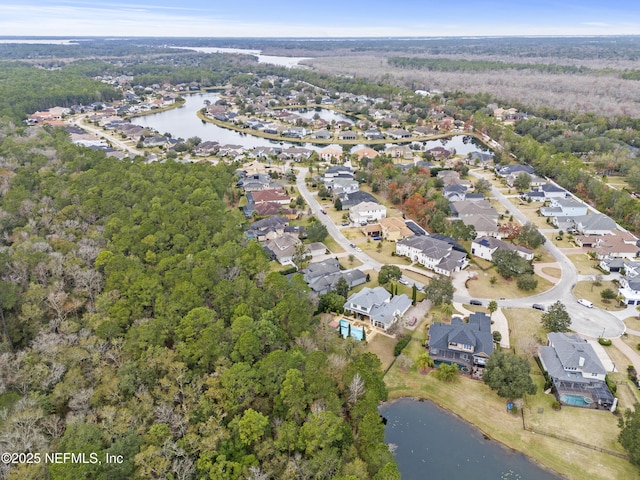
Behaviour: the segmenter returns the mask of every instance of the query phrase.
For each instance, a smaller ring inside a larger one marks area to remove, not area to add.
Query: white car
[[[362,252],[362,249],[358,247],[355,248],[356,252]]]
[[[404,285],[408,285],[409,283],[406,279],[402,278],[399,279],[399,283],[400,283]]]
[[[576,301],[580,304],[589,308],[594,308],[593,303],[585,299],[579,299]]]

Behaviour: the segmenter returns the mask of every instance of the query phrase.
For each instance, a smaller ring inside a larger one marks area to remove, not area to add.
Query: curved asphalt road
[[[611,338],[618,337],[624,333],[625,329],[624,323],[609,312],[598,308],[588,308],[577,303],[577,298],[573,295],[572,291],[579,279],[576,267],[559,249],[553,242],[547,241],[544,246],[559,264],[562,271],[562,278],[555,286],[545,292],[525,298],[502,300],[497,301],[500,307],[531,307],[531,303],[539,303],[548,306],[559,300],[564,304],[572,319],[572,329],[578,333],[586,336]],[[515,207],[499,189],[492,187],[491,194],[518,220],[523,224],[528,222],[526,216]],[[483,178],[474,171],[470,172],[474,177]]]
[[[559,264],[562,271],[562,278],[556,285],[546,292],[523,298],[503,300],[495,299],[482,299],[484,306],[491,300],[497,300],[500,308],[530,308],[533,302],[549,306],[559,300],[564,304],[572,319],[572,329],[580,334],[595,338],[599,337],[612,338],[618,337],[624,333],[625,327],[624,323],[609,312],[596,308],[587,308],[577,303],[577,299],[572,292],[573,288],[579,279],[576,267],[553,243],[548,241],[544,246]],[[359,268],[379,271],[382,264],[373,259],[363,252],[358,252],[350,247],[350,242],[328,216],[321,213],[322,207],[309,190],[306,184],[305,179],[309,168],[299,167],[296,182],[298,190],[319,220],[327,227],[328,232],[344,249],[357,257],[364,264]],[[491,193],[511,214],[523,224],[528,221],[525,215],[516,208],[501,191],[493,187]],[[471,297],[457,292],[454,296],[454,302],[464,303],[468,304]],[[470,172],[473,176],[480,177],[476,172]],[[417,287],[423,287],[419,282],[415,282]]]

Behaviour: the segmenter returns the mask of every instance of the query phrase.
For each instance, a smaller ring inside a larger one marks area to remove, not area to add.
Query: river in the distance
[[[155,129],[161,134],[170,133],[172,137],[187,139],[198,136],[203,141],[217,141],[222,145],[229,144],[240,145],[246,148],[261,147],[272,147],[281,143],[285,148],[291,146],[300,146],[316,150],[320,150],[325,147],[309,144],[302,144],[282,142],[276,142],[223,128],[211,123],[203,121],[197,117],[197,112],[204,107],[206,100],[214,104],[219,98],[218,93],[199,93],[184,96],[186,103],[180,107],[156,113],[133,118],[132,123]],[[480,149],[472,140],[466,143],[462,134],[451,138],[425,142],[426,149],[442,146],[448,149],[455,149],[456,153],[464,155]],[[318,112],[321,117],[330,120],[341,119],[354,120],[327,109],[323,109]],[[316,112],[311,109],[301,115],[311,118]],[[363,145],[356,145],[351,150],[361,149]]]
[[[412,399],[401,399],[383,407],[379,413],[388,420],[385,430],[385,443],[395,445],[395,455],[403,480],[458,480],[560,480],[561,477],[541,467],[522,454],[506,448],[496,441],[485,439],[480,431],[470,424],[447,412],[431,402],[423,402]]]

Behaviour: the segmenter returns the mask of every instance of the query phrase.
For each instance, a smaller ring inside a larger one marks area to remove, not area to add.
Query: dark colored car
[[[532,307],[534,309],[542,311],[545,311],[545,306],[540,304],[533,304]]]
[[[478,306],[482,306],[482,301],[480,300],[475,299],[471,299],[469,303],[470,303],[470,305]]]

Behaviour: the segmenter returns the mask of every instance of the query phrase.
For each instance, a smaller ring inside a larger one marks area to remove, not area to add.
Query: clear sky
[[[522,35],[619,35],[640,34],[640,2],[636,0],[493,0],[486,1],[456,0],[451,1],[415,0],[322,0],[314,1],[294,0],[98,0],[2,0],[0,7],[0,36],[90,36],[259,37],[465,36]]]

